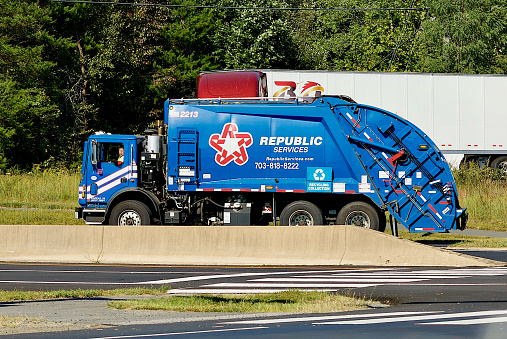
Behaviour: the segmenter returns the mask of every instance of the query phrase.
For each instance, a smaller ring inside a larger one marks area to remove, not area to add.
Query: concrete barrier
[[[366,229],[352,226],[310,226],[306,227],[272,226],[223,226],[219,227],[193,226],[139,226],[129,227],[107,226],[40,226],[6,225],[0,227],[0,261],[25,262],[95,263],[114,264],[158,264],[181,265],[362,265],[385,266],[503,266],[505,263],[460,254],[396,238],[389,235]]]

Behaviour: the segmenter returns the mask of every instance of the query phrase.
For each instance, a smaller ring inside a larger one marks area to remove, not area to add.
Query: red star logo
[[[221,134],[216,133],[211,135],[209,141],[209,145],[216,150],[215,161],[221,166],[225,166],[233,161],[238,165],[244,165],[248,160],[248,155],[246,149],[252,145],[253,141],[252,135],[247,132],[238,133],[238,126],[234,123],[228,123],[223,126]]]

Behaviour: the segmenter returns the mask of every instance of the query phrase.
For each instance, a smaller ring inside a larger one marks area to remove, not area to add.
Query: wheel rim
[[[122,212],[118,218],[118,225],[122,226],[141,225],[141,216],[136,211],[132,210]]]
[[[292,226],[304,226],[313,225],[313,217],[308,211],[304,210],[297,210],[290,215],[289,220],[289,225]]]
[[[502,161],[504,162],[499,163],[497,167],[497,169],[504,173],[505,174],[507,174],[507,161]]]
[[[351,225],[358,226],[366,228],[370,228],[371,224],[370,218],[369,217],[365,212],[359,211],[353,211],[347,215],[345,222],[346,225]]]

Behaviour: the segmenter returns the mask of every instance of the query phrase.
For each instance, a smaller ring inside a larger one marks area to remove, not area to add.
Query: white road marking
[[[461,275],[463,276],[451,275],[453,276],[445,275],[425,275],[409,274],[411,275],[405,274],[382,274],[384,275],[378,274],[344,274],[342,275],[334,274],[332,275],[322,275],[302,276],[298,276],[298,278],[334,278],[341,277],[350,279],[354,278],[359,279],[374,278],[395,279],[393,278],[416,279],[455,279],[471,277],[472,276]]]
[[[489,318],[467,319],[461,320],[445,321],[435,322],[421,323],[417,325],[476,325],[480,324],[501,323],[507,323],[507,317],[490,317]]]
[[[415,321],[426,320],[447,319],[469,317],[477,317],[486,316],[507,314],[507,310],[502,310],[496,311],[488,311],[466,312],[446,314],[422,315],[411,316],[401,317],[390,317],[379,319],[368,319],[354,320],[340,321],[317,323],[312,323],[315,325],[365,325],[372,324],[391,323],[400,322]]]
[[[250,288],[258,287],[275,288],[284,288],[288,289],[297,288],[359,288],[376,286],[376,284],[371,284],[363,283],[365,284],[357,283],[342,284],[338,283],[316,283],[312,284],[292,283],[216,283],[218,284],[204,285],[200,287],[227,287]]]
[[[121,285],[125,286],[144,285],[154,285],[173,284],[185,282],[213,280],[220,279],[259,277],[259,279],[252,279],[242,283],[238,282],[234,285],[205,285],[197,287],[216,287],[220,289],[226,287],[242,289],[269,288],[273,290],[285,290],[291,288],[311,288],[315,289],[330,288],[335,290],[339,288],[360,288],[387,284],[394,285],[412,285],[417,286],[421,285],[434,286],[502,286],[507,284],[497,283],[423,284],[417,282],[430,279],[460,279],[475,276],[499,276],[507,274],[507,269],[503,267],[491,268],[438,269],[414,271],[406,268],[350,269],[337,269],[326,271],[307,270],[303,271],[263,272],[254,272],[230,274],[216,274],[187,276],[175,278],[144,281],[124,282],[109,281],[105,282],[59,281],[0,280],[0,283],[46,284],[93,285]],[[63,270],[54,271],[48,270],[35,270],[31,269],[15,270],[5,269],[0,272],[23,271],[43,272],[72,273],[116,274],[121,275],[134,274],[174,274],[174,272],[138,272],[134,271],[124,272],[109,271]],[[277,285],[250,285],[254,283],[265,283],[269,282],[281,282]],[[195,274],[198,272],[178,272],[178,274]],[[293,284],[297,282],[304,283],[316,283],[311,285],[299,284]],[[285,274],[286,278],[276,278]],[[337,284],[339,283],[351,282],[351,284]],[[184,293],[191,293],[186,288]],[[326,282],[329,284],[317,284]],[[286,284],[281,287],[281,283]]]
[[[394,283],[388,285],[399,286],[445,286],[449,287],[458,286],[506,286],[507,284],[507,283]]]
[[[272,293],[276,293],[286,291],[288,290],[286,288],[272,289],[214,289],[210,288],[206,289],[200,288],[192,288],[190,289],[171,289],[166,293],[173,294],[251,294]],[[311,289],[311,291],[331,292],[336,290],[330,289]]]
[[[365,318],[373,318],[395,316],[406,316],[415,314],[419,314],[440,313],[444,311],[431,311],[429,312],[397,312],[375,313],[353,314],[347,314],[328,316],[311,316],[288,318],[281,318],[263,319],[253,320],[233,321],[220,323],[220,324],[235,325],[243,325],[250,324],[248,325],[274,324],[284,323],[303,322],[318,321],[329,320],[344,319]]]
[[[183,282],[204,280],[239,277],[261,276],[278,275],[301,274],[315,273],[315,271],[286,271],[284,272],[252,272],[248,273],[226,274],[203,275],[195,276],[190,276],[178,278],[133,282],[122,282],[124,283],[116,282],[73,282],[65,281],[67,282],[57,281],[38,281],[16,280],[1,280],[0,283],[25,283],[48,284],[82,284],[103,285],[107,284],[124,285],[158,284],[166,284]],[[91,271],[72,271],[78,273],[88,273]],[[329,272],[337,272],[342,270],[332,270]],[[101,273],[101,271],[93,271],[93,273]],[[61,271],[57,273],[65,273],[68,271]],[[131,272],[117,272],[125,274]],[[54,271],[43,271],[46,272],[56,272]],[[361,269],[356,271],[365,271]],[[371,269],[374,270],[381,270],[379,269]],[[105,272],[109,274],[112,272]]]
[[[266,329],[270,327],[266,327],[258,326],[260,327],[240,328],[223,329],[209,330],[196,331],[180,332],[159,333],[151,334],[144,334],[130,335],[120,336],[98,337],[90,338],[92,339],[116,339],[139,338],[144,338],[157,337],[175,335],[195,334],[206,333],[227,332],[238,331],[251,330]]]
[[[313,273],[316,271],[301,271],[299,272],[273,272],[265,273],[261,272],[251,273],[226,274],[209,275],[199,276],[195,276],[178,278],[159,280],[141,282],[138,284],[168,284],[172,283],[192,281],[203,280],[215,279],[228,278],[242,277],[257,276],[280,275],[303,274]],[[331,272],[335,272],[340,270],[334,270]]]
[[[412,279],[390,278],[383,278],[385,279],[375,278],[371,279],[367,278],[352,278],[354,277],[346,278],[340,278],[332,277],[324,278],[302,277],[298,277],[296,278],[293,277],[289,278],[265,278],[249,280],[251,282],[357,282],[374,283],[378,283],[395,282],[402,283],[422,281],[426,279]]]
[[[230,275],[215,275],[210,278],[239,277],[249,277],[253,275],[272,275],[265,278],[261,277],[237,282],[219,282],[215,284],[203,284],[194,289],[186,288],[170,290],[169,294],[196,294],[200,293],[211,294],[274,293],[290,289],[336,291],[341,288],[362,288],[382,285],[415,286],[504,286],[504,283],[426,283],[430,279],[459,279],[485,275],[503,275],[504,272],[494,269],[461,269],[439,270],[409,271],[403,269],[361,270],[352,271],[334,270],[328,274],[320,274],[314,271],[296,272],[275,272],[263,274],[249,273]],[[281,275],[285,274],[289,277],[272,277],[276,274]],[[188,277],[190,281],[197,277]]]
[[[93,282],[71,281],[38,281],[10,280],[0,280],[0,283],[13,283],[46,284],[67,284],[90,285],[138,285],[143,283],[135,282]]]

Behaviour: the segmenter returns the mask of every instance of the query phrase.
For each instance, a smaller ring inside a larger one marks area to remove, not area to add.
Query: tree
[[[297,28],[293,30],[298,52],[301,68],[338,70],[357,71],[403,71],[410,70],[412,66],[413,41],[424,17],[424,11],[375,10],[369,11],[360,11],[356,9],[402,8],[422,6],[422,1],[407,1],[395,0],[369,1],[366,5],[364,1],[354,0],[337,1],[333,0],[312,1],[311,8],[331,8],[348,10],[322,11],[307,11],[295,13],[293,20]]]
[[[213,54],[217,63],[223,68],[294,68],[296,64],[296,57],[292,40],[292,27],[289,20],[289,16],[286,11],[253,9],[226,9],[219,12],[221,22],[212,39],[216,49]],[[283,8],[293,7],[294,1],[276,0],[252,0],[248,1],[223,0],[211,3],[214,5],[233,7]]]
[[[429,19],[422,24],[423,32],[417,36],[417,46],[418,70],[426,72],[457,73],[507,73],[507,5],[505,0],[482,0],[478,1],[466,0],[428,0],[427,4],[431,9],[429,13]]]
[[[215,49],[211,39],[220,23],[217,12],[213,10],[190,8],[179,8],[170,10],[163,25],[160,25],[159,37],[154,58],[154,68],[153,81],[150,87],[154,94],[154,104],[160,109],[167,98],[196,97],[196,78],[201,71],[215,69],[219,67],[213,59],[212,54]],[[182,1],[184,5],[195,5],[195,1]]]
[[[17,165],[27,169],[32,163],[46,159],[54,150],[52,144],[55,128],[58,124],[58,119],[61,113],[51,97],[55,86],[52,79],[55,63],[45,59],[47,42],[54,38],[47,32],[46,27],[51,24],[51,17],[33,1],[21,1],[13,2],[6,0],[0,0],[0,155],[1,171],[10,166]]]

